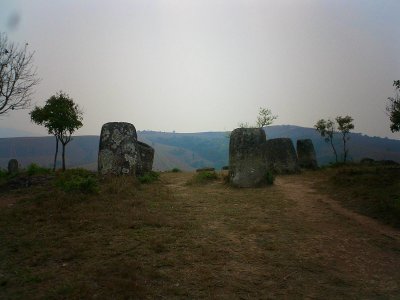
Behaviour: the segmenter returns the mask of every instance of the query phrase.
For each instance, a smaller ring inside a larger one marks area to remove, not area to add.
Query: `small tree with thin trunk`
[[[28,44],[21,48],[9,41],[5,33],[0,33],[0,116],[7,114],[9,111],[23,109],[29,108],[34,88],[40,81],[37,77],[36,70],[32,65],[34,52],[30,53],[28,51]]]
[[[53,168],[55,171],[58,151],[58,142],[61,142],[62,146],[62,169],[65,170],[65,147],[72,139],[72,134],[83,125],[82,122],[82,112],[79,107],[67,94],[61,91],[58,93],[50,97],[46,102],[45,106],[41,107],[35,107],[30,113],[32,121],[37,124],[45,126],[47,129],[49,134],[53,134],[56,139],[56,149]]]
[[[267,108],[264,108],[260,107],[259,110],[259,114],[257,118],[257,127],[263,128],[264,127],[271,125],[275,119],[279,118],[278,117],[277,115],[273,115],[271,110]]]
[[[334,153],[335,157],[335,161],[337,164],[338,160],[337,152],[336,150],[333,142],[334,136],[337,132],[335,125],[335,124],[332,120],[328,119],[329,120],[320,119],[314,126],[315,129],[319,132],[322,137],[324,137],[326,142],[330,144]]]
[[[350,130],[354,129],[353,119],[352,117],[348,115],[344,117],[340,116],[336,117],[336,121],[338,125],[338,131],[342,134],[343,148],[343,162],[346,163],[348,154],[347,141],[351,138],[347,135],[349,134]]]

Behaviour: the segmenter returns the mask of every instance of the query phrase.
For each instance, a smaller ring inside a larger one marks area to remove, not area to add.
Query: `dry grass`
[[[398,228],[400,228],[400,167],[379,165],[372,166],[366,165],[351,164],[346,166],[342,166],[338,168],[329,168],[322,172],[325,180],[316,186],[321,193],[328,193],[345,207],[367,216],[374,218]]]
[[[293,214],[297,204],[286,196],[280,188],[272,186],[254,189],[234,189],[217,180],[207,185],[185,185],[193,177],[193,173],[168,173],[162,175],[160,181],[147,185],[141,185],[127,177],[106,179],[100,182],[100,192],[96,194],[65,193],[55,188],[36,188],[11,192],[0,196],[0,202],[4,199],[19,199],[15,205],[4,207],[0,212],[0,299],[80,299],[84,298],[111,299],[183,299],[212,298],[223,299],[310,298],[328,299],[347,298],[389,298],[399,294],[400,272],[387,274],[383,279],[376,278],[378,283],[366,286],[361,274],[350,275],[351,266],[346,274],[334,264],[305,246],[321,230]],[[390,262],[399,262],[399,252]]]

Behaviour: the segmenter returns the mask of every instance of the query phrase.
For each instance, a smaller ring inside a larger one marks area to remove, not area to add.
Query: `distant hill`
[[[154,170],[168,170],[176,167],[185,170],[193,170],[201,167],[212,166],[218,169],[228,164],[229,138],[229,132],[176,133],[148,131],[138,131],[138,139],[154,147],[156,152],[154,166]],[[9,159],[16,158],[24,166],[34,162],[47,167],[52,166],[55,147],[55,138],[50,137],[30,137],[0,138],[0,167],[5,168]],[[351,133],[349,144],[350,151],[349,158],[355,161],[368,157],[379,160],[388,159],[400,162],[400,141],[386,138],[371,137],[358,133]],[[295,144],[297,139],[311,138],[316,149],[319,165],[327,164],[333,160],[331,148],[319,135],[314,129],[289,125],[268,126],[266,133],[268,138],[287,137],[292,139]],[[99,140],[99,136],[76,136],[66,148],[67,167],[82,167],[97,170],[97,159]],[[339,136],[336,141],[338,152],[341,153],[341,146]],[[57,162],[61,165],[61,156]]]

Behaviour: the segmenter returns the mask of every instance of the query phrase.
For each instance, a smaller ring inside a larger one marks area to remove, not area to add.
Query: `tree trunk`
[[[53,173],[56,169],[57,158],[58,152],[58,147],[59,143],[57,135],[56,137],[55,135],[56,139],[56,149],[54,158],[53,171]]]
[[[335,155],[335,159],[336,163],[338,163],[338,159],[336,150],[333,143],[333,139],[331,137],[330,142]]]
[[[62,170],[64,171],[66,170],[65,163],[65,145],[66,144],[62,143]]]
[[[347,135],[343,134],[343,145],[344,157],[343,162],[346,163],[347,157],[346,142],[346,136]]]

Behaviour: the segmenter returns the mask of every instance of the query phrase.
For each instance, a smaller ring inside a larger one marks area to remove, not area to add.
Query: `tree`
[[[335,157],[336,164],[338,162],[338,158],[336,149],[333,142],[334,136],[337,132],[335,125],[335,124],[332,120],[328,119],[329,120],[320,119],[314,126],[317,131],[319,132],[322,137],[324,137],[326,142],[330,144],[333,150]]]
[[[37,78],[36,69],[32,66],[34,53],[28,53],[28,44],[26,43],[24,47],[20,48],[13,43],[9,42],[7,37],[4,33],[0,33],[0,116],[7,114],[10,110],[27,109],[30,105],[31,99],[33,92],[33,88],[39,83],[39,79]]]
[[[65,146],[71,141],[73,132],[82,126],[82,112],[77,104],[66,94],[61,91],[58,93],[50,97],[46,102],[45,107],[40,107],[36,106],[30,113],[32,121],[37,124],[42,125],[47,128],[49,134],[53,134],[56,139],[56,149],[53,168],[55,170],[58,151],[58,142],[61,142],[62,146],[62,169],[65,170]]]
[[[278,116],[274,115],[272,115],[272,111],[269,109],[260,107],[259,110],[259,114],[257,118],[257,127],[259,127],[261,128],[272,124],[275,119],[277,119]]]
[[[400,94],[399,96],[400,90],[400,80],[396,80],[398,81],[394,81],[393,85],[395,88],[395,96],[393,97],[388,97],[389,102],[386,107],[386,110],[388,115],[391,122],[390,128],[392,132],[396,132],[400,131]]]
[[[341,131],[342,136],[343,146],[343,162],[346,163],[348,153],[348,149],[346,147],[346,143],[350,138],[348,135],[350,131],[350,130],[354,129],[353,118],[350,116],[346,115],[345,117],[339,116],[336,117],[336,121],[338,125],[338,129],[340,133]]]

